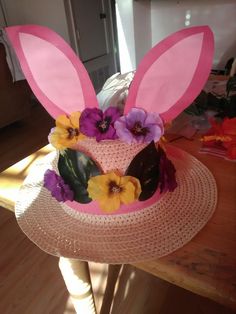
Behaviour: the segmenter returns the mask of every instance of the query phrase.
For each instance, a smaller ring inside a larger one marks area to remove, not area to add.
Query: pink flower
[[[117,138],[116,131],[114,127],[114,123],[120,116],[119,110],[117,108],[113,107],[109,107],[105,112],[97,108],[88,108],[83,111],[80,118],[80,130],[81,132],[89,137],[95,137],[98,142],[102,140],[109,139],[115,139]]]
[[[125,116],[123,116],[116,121],[115,124],[116,133],[121,140],[130,144],[133,143],[149,143],[152,141],[157,142],[163,134],[164,131],[163,122],[159,115],[154,113],[146,113],[145,110],[137,108],[132,108],[129,113]]]
[[[162,149],[159,145],[158,150],[160,154],[160,168],[159,166],[160,172],[160,193],[167,192],[165,191],[170,191],[170,192],[174,191],[177,186],[176,175],[176,170],[172,162],[167,158],[166,154],[163,149]]]
[[[50,191],[52,196],[58,201],[60,202],[64,202],[68,200],[73,201],[74,195],[74,193],[69,186],[64,181],[55,171],[51,170],[48,169],[45,173],[44,178],[44,187],[45,187]]]

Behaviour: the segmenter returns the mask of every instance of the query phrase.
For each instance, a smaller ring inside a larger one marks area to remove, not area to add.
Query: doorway
[[[69,16],[71,33],[75,48],[80,58],[88,72],[93,83],[96,92],[99,92],[107,79],[113,74],[119,71],[118,45],[115,8],[115,0],[70,0],[70,6],[71,16]]]

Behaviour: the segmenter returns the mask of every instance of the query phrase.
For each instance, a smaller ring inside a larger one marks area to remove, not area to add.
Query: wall
[[[60,34],[68,42],[70,42],[69,37],[65,11],[64,4],[64,0],[14,0],[1,0],[2,4],[4,8],[8,26],[22,24],[38,24],[50,27]]]
[[[150,1],[134,1],[133,5],[134,15],[134,30],[135,42],[136,60],[136,64],[137,66],[147,51],[152,47],[151,24],[151,6]]]
[[[215,43],[215,51],[213,65],[213,69],[223,69],[228,59],[236,56],[236,0],[177,0],[140,0],[136,1],[128,0],[116,0],[117,6],[120,32],[118,29],[121,69],[122,73],[136,69],[139,62],[146,52],[157,43],[170,34],[182,28],[197,25],[209,25],[214,33]]]
[[[203,25],[209,25],[213,31],[215,36],[215,45],[214,68],[220,69],[224,69],[225,64],[230,57],[236,56],[236,0],[207,0],[209,1],[200,0],[196,1],[192,0],[173,1],[175,0],[153,0],[151,3],[151,18],[152,40],[152,45],[154,45],[169,34],[186,26]]]
[[[134,23],[133,4],[133,0],[116,0],[116,11],[118,38],[119,51],[120,61],[120,69],[121,73],[125,73],[132,70],[136,68],[135,44],[134,37]]]
[[[6,26],[5,23],[4,17],[1,6],[0,4],[0,28]]]
[[[125,73],[136,69],[138,64],[144,55],[151,47],[152,42],[151,39],[151,25],[150,20],[151,16],[150,5],[150,1],[117,0],[116,1],[116,13],[117,17],[118,37],[119,45],[120,63],[121,73]]]
[[[136,69],[137,65],[142,57],[152,46],[171,33],[186,26],[205,24],[209,24],[215,35],[215,47],[214,68],[223,68],[228,58],[236,55],[236,0],[181,0],[177,1],[171,0],[141,0],[137,1],[131,0],[116,0],[117,11],[119,14],[117,20],[121,30],[118,30],[121,71],[123,73]],[[68,28],[63,0],[42,0],[38,1],[34,0],[1,0],[4,7],[8,25],[31,23],[36,23],[50,27],[63,36],[72,46],[76,45],[69,40]],[[2,18],[0,13],[0,23]]]

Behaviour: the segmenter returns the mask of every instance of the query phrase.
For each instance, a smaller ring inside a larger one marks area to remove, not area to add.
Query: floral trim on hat
[[[74,193],[71,189],[68,184],[66,184],[62,178],[54,171],[49,169],[45,172],[44,177],[44,187],[45,187],[50,191],[52,196],[58,201],[60,202],[64,202],[70,200],[70,201],[74,200]]]
[[[120,117],[120,113],[118,109],[114,107],[109,107],[108,109],[103,112],[103,111],[97,108],[88,108],[83,111],[80,118],[80,128],[81,132],[89,137],[95,137],[97,142],[99,142],[102,140],[106,140],[110,139],[112,140],[117,139],[116,131],[114,127],[114,124],[116,120]]]
[[[102,175],[93,177],[89,179],[88,184],[88,193],[92,200],[98,201],[99,205],[103,211],[108,212],[112,212],[118,210],[121,204],[130,204],[137,200],[141,192],[141,186],[139,181],[137,178],[129,176],[121,176],[115,173],[116,172],[112,172]]]
[[[121,140],[130,144],[135,143],[149,143],[152,141],[156,142],[160,139],[163,134],[164,129],[162,120],[158,114],[154,113],[146,113],[146,111],[142,109],[136,108],[132,108],[128,114],[119,118],[115,123],[115,127],[117,135]]]
[[[175,169],[173,164],[167,157],[164,150],[159,144],[158,148],[155,143],[161,140],[164,133],[164,126],[161,117],[155,113],[148,113],[143,109],[137,108],[133,108],[125,115],[121,116],[120,111],[114,107],[110,107],[104,111],[96,108],[87,108],[81,112],[72,113],[70,116],[65,115],[59,116],[56,122],[56,127],[52,129],[49,138],[50,143],[60,151],[58,166],[60,176],[49,170],[46,173],[44,179],[44,185],[59,202],[64,202],[68,200],[72,200],[82,204],[88,203],[92,201],[97,201],[102,211],[108,213],[112,213],[119,209],[122,204],[131,204],[136,201],[144,201],[150,198],[159,188],[161,193],[168,191],[173,191],[177,185],[175,177]],[[116,172],[103,173],[97,164],[90,157],[83,153],[73,149],[74,145],[87,138],[95,138],[97,142],[105,140],[116,140],[118,139],[131,145],[136,144],[147,143],[148,145],[137,154],[130,163],[125,173],[121,174]]]
[[[56,127],[52,129],[49,135],[49,141],[55,148],[60,149],[71,148],[79,141],[85,139],[86,137],[95,138],[97,142],[104,140],[114,140],[119,138],[120,140],[130,144],[135,143],[150,143],[151,141],[158,142],[164,133],[164,126],[161,117],[155,113],[147,113],[144,109],[138,108],[132,108],[128,114],[121,116],[118,108],[110,107],[104,111],[97,108],[86,108],[81,114],[80,112],[72,113],[70,116],[64,115],[59,116],[56,120]]]
[[[56,120],[56,127],[52,129],[50,133],[48,138],[50,143],[57,149],[61,150],[62,149],[73,147],[79,140],[85,139],[85,135],[81,133],[80,128],[80,116],[81,116],[80,112],[76,112],[69,115],[71,116],[63,115],[59,116]]]
[[[160,193],[164,193],[168,191],[174,191],[177,186],[174,164],[167,158],[165,151],[160,146],[156,147],[153,141],[152,142],[135,156],[126,170],[124,175],[116,172],[103,173],[92,159],[84,154],[78,151],[67,149],[60,153],[58,165],[60,176],[53,171],[49,170],[45,173],[44,180],[44,186],[50,191],[52,196],[60,202],[64,202],[68,200],[77,202],[83,204],[89,203],[93,200],[98,202],[101,210],[107,213],[112,213],[119,209],[122,204],[130,204],[136,201],[144,201],[152,197],[155,192],[160,188]],[[142,165],[139,161],[143,159]]]

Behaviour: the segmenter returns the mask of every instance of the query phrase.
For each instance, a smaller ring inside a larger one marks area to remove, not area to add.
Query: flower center
[[[71,127],[67,129],[68,133],[68,139],[72,139],[77,136],[79,135],[79,132],[78,128],[71,128]]]
[[[102,133],[106,133],[109,128],[111,121],[111,117],[106,117],[105,119],[98,121],[96,127],[97,125],[98,130]]]
[[[115,183],[117,182],[112,181],[110,182],[109,183],[109,194],[117,194],[122,192],[122,188]]]
[[[136,122],[135,123],[130,131],[135,135],[138,136],[142,136],[140,135],[146,136],[147,134],[148,132],[149,134],[149,128],[145,127],[142,127],[142,124],[138,121]]]

